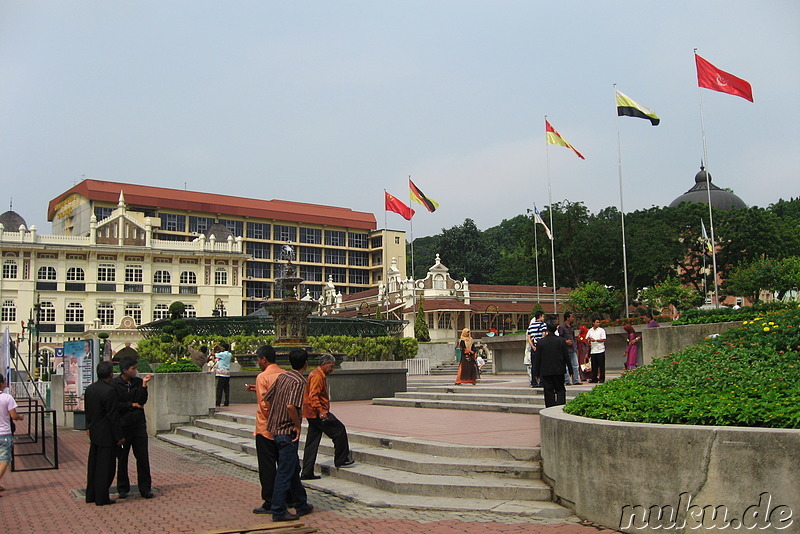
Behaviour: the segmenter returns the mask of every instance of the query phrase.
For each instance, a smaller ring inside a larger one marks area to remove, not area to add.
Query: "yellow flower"
[[[768,323],[770,326],[773,326],[775,323],[771,321]]]
[[[748,323],[748,321],[743,321],[743,325],[747,325]]]
[[[768,332],[770,331],[770,327],[769,326],[765,326],[763,329],[764,332]]]

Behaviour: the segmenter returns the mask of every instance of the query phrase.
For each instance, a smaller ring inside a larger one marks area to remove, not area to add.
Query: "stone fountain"
[[[276,284],[282,288],[283,299],[268,301],[263,305],[273,318],[274,326],[274,339],[272,345],[277,349],[287,350],[298,347],[307,348],[308,317],[318,304],[316,301],[299,300],[298,287],[304,280],[297,275],[296,267],[292,262],[294,255],[294,249],[289,245],[284,245],[281,252],[281,257],[287,260],[284,276],[276,278]]]

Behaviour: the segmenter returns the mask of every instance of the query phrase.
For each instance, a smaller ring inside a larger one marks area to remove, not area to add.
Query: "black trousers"
[[[307,419],[308,423],[308,429],[305,442],[301,476],[314,475],[314,467],[322,434],[324,434],[333,440],[334,448],[334,465],[337,467],[347,462],[350,458],[350,454],[349,441],[345,427],[332,413],[328,413],[328,417],[325,421],[319,418]]]
[[[605,382],[605,351],[600,353],[594,353],[590,355],[591,359],[592,373],[592,379],[594,382],[598,382],[602,383]]]
[[[218,376],[216,378],[216,406],[220,406],[221,404],[223,394],[224,392],[225,400],[224,405],[228,406],[230,402],[230,377]]]
[[[558,375],[546,375],[541,377],[544,389],[544,394],[545,406],[548,407],[559,405],[564,405],[566,402],[566,390],[564,384],[564,374]]]
[[[109,490],[115,474],[115,463],[119,447],[114,446],[108,447],[102,447],[95,444],[90,444],[87,468],[86,503],[94,502],[98,505],[104,505],[110,503]]]
[[[272,498],[278,458],[278,448],[274,440],[269,439],[257,433],[255,440],[258,464],[258,470],[261,487],[261,496],[263,500],[263,508],[267,509],[271,509]]]
[[[138,489],[141,494],[145,494],[151,492],[152,486],[149,460],[148,439],[146,425],[135,427],[123,427],[123,434],[125,441],[123,447],[119,449],[117,469],[117,492],[130,493],[130,482],[128,472],[128,460],[131,449],[133,449],[133,453],[136,460]]]

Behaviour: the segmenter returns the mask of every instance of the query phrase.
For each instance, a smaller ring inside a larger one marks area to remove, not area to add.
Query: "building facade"
[[[242,271],[242,307],[237,310],[227,307],[231,315],[248,314],[258,310],[264,300],[283,298],[274,280],[282,275],[284,245],[290,244],[294,250],[294,260],[300,275],[305,281],[299,291],[318,301],[327,282],[334,283],[343,294],[357,293],[377,286],[385,281],[389,258],[398,257],[404,273],[406,248],[405,231],[377,229],[375,215],[343,208],[275,200],[264,200],[94,180],[85,180],[49,202],[48,220],[52,222],[54,233],[75,236],[88,235],[92,215],[100,222],[114,211],[120,194],[124,194],[129,211],[139,212],[159,224],[153,224],[153,239],[187,244],[202,235],[209,239],[213,236],[219,244],[230,236],[242,240],[243,252],[249,256]]]

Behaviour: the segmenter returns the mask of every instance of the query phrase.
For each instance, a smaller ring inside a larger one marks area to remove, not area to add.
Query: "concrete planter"
[[[153,379],[148,385],[148,401],[145,405],[148,434],[153,435],[170,430],[173,424],[189,422],[193,417],[209,415],[210,410],[214,408],[215,396],[215,383],[213,374],[198,372],[196,373],[159,373],[153,374]]]
[[[797,527],[797,520],[787,528],[787,519],[800,513],[800,480],[797,476],[800,430],[648,424],[604,421],[565,414],[561,406],[541,411],[541,448],[544,478],[552,485],[556,501],[573,509],[579,517],[625,532],[669,532],[684,533],[701,531],[713,524],[719,530],[727,520],[734,531],[738,520],[742,530],[752,523],[758,531],[788,532]],[[727,517],[712,518],[712,508],[726,507]],[[674,525],[670,520],[669,505],[675,509]],[[663,511],[666,515],[659,520],[657,511]],[[695,519],[706,522],[697,528]]]

